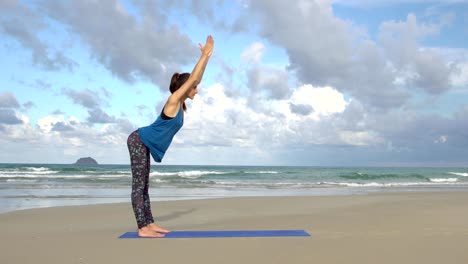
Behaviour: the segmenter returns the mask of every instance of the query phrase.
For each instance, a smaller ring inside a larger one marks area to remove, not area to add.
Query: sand
[[[174,230],[214,230],[303,229],[310,233],[310,237],[245,238],[121,239],[117,237],[128,231],[137,231],[130,203],[34,209],[0,214],[0,264],[23,263],[191,263],[337,263],[468,263],[468,191],[447,192],[424,192],[384,193],[363,195],[311,197],[254,197],[162,202],[154,202],[152,206],[157,222],[164,227]]]

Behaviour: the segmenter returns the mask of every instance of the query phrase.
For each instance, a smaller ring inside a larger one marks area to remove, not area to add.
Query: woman
[[[200,44],[201,56],[194,68],[191,74],[187,73],[180,74],[176,73],[171,77],[170,92],[172,93],[169,97],[160,115],[152,125],[140,128],[132,133],[128,138],[127,143],[130,155],[132,175],[132,192],[131,196],[132,204],[138,227],[138,235],[141,237],[162,237],[169,231],[155,224],[151,211],[149,193],[148,194],[150,166],[150,154],[156,162],[161,162],[165,153],[169,146],[174,136],[183,125],[183,113],[186,109],[185,102],[187,98],[193,99],[197,92],[197,86],[201,81],[205,68],[213,50],[214,44],[212,36],[208,36],[205,45]]]

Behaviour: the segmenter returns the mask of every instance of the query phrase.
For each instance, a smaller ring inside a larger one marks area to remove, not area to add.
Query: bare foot
[[[154,223],[152,223],[146,226],[148,227],[152,230],[156,232],[162,233],[165,234],[169,233],[170,231],[163,228],[159,226]]]
[[[153,230],[147,226],[146,227],[140,228],[138,231],[138,236],[141,237],[156,238],[160,238],[165,236],[165,234],[159,233]]]

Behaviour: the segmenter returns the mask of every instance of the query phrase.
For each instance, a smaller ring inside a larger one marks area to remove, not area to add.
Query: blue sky
[[[0,146],[0,162],[51,163],[72,163],[81,157],[93,156],[101,164],[129,164],[126,138],[132,131],[154,121],[168,96],[168,81],[174,72],[190,72],[200,54],[198,45],[209,33],[215,38],[215,49],[196,98],[188,104],[184,127],[177,135],[162,164],[357,166],[468,166],[468,43],[468,1],[317,0],[313,1],[125,1],[22,1],[8,0],[0,2]]]

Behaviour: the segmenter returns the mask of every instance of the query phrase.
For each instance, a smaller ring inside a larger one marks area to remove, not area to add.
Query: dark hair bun
[[[171,87],[175,87],[179,78],[180,74],[178,73],[174,73],[171,79],[170,88],[171,92],[173,92],[173,88]]]
[[[169,88],[170,92],[173,93],[179,89],[188,79],[190,77],[190,73],[184,73],[180,74],[178,73],[174,73],[171,79],[171,80]],[[185,103],[184,102],[183,107],[185,111],[186,109]]]

